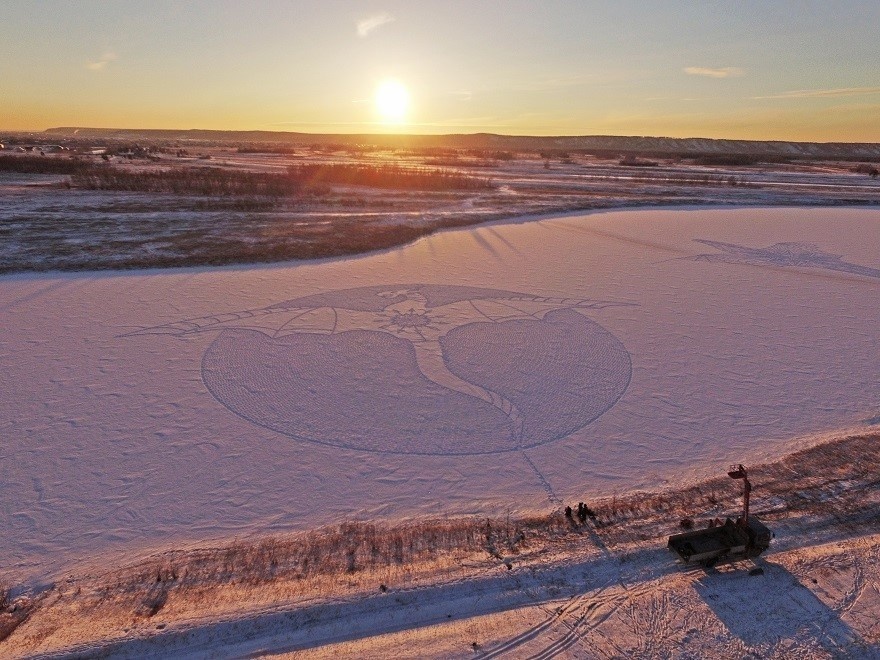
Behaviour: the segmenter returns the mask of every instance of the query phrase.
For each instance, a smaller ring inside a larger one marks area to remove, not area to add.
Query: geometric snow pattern
[[[259,309],[184,321],[142,330],[135,334],[188,334],[220,331],[203,356],[202,379],[214,397],[231,411],[253,423],[295,439],[372,452],[412,454],[474,454],[504,452],[531,447],[568,436],[599,417],[616,403],[628,386],[631,374],[631,358],[619,339],[583,314],[589,310],[628,304],[609,301],[542,297],[485,288],[416,284],[356,288],[303,297]]]
[[[764,248],[752,248],[725,242],[702,239],[693,239],[697,242],[716,248],[720,252],[696,255],[687,259],[691,260],[779,267],[816,268],[875,278],[880,278],[880,269],[850,263],[843,260],[842,256],[829,253],[824,251],[812,243],[792,242],[777,243]]]

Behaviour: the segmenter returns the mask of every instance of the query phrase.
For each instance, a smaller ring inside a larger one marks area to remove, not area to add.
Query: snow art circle
[[[502,452],[531,447],[565,437],[598,418],[617,401],[629,385],[631,360],[621,341],[583,313],[620,303],[543,297],[476,287],[413,284],[355,288],[294,299],[265,308],[164,326],[155,331],[189,333],[213,329],[221,331],[203,356],[203,380],[214,397],[230,410],[253,423],[296,439],[365,451],[410,454],[474,454]]]

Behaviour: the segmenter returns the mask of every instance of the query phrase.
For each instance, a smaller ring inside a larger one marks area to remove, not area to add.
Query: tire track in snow
[[[531,627],[522,633],[483,654],[480,658],[496,658],[520,648],[561,621],[561,617],[580,607],[582,614],[579,620],[583,619],[588,609],[582,603],[590,596],[594,597],[606,589],[601,586],[597,592],[588,592],[572,598],[568,603],[554,611],[549,611],[540,605],[540,598],[538,594],[534,594],[536,605],[547,614],[547,618]],[[533,593],[527,590],[530,595]]]
[[[582,612],[575,621],[573,625],[562,619],[560,619],[558,623],[569,630],[560,638],[541,651],[536,654],[529,656],[529,660],[549,660],[557,656],[570,648],[576,644],[583,641],[578,629],[586,617],[586,611],[582,608]]]

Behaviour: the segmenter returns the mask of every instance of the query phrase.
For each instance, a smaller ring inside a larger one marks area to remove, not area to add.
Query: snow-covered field
[[[838,428],[877,424],[880,413],[878,326],[880,319],[880,212],[872,209],[787,208],[626,211],[439,233],[402,249],[359,258],[278,266],[108,274],[6,276],[0,282],[2,404],[0,502],[4,525],[0,548],[7,573],[44,578],[76,561],[188,542],[312,527],[342,520],[540,510],[564,498],[656,487],[715,473],[721,465],[782,454],[795,442]]]
[[[732,208],[623,211],[437,233],[406,247],[357,258],[275,266],[88,274],[0,277],[0,438],[0,555],[5,579],[35,583],[91,562],[119,564],[139,553],[356,520],[538,512],[587,497],[662,487],[717,474],[730,463],[770,459],[840,428],[869,428],[880,423],[880,252],[880,210],[836,208]],[[778,568],[770,577],[788,584],[790,568]]]

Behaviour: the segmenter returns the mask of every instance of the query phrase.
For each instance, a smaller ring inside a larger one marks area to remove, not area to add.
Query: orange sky
[[[880,21],[880,2],[715,3],[621,2],[615,4],[567,1],[405,2],[187,2],[5,1],[0,9],[0,77],[3,81],[0,129],[39,130],[54,126],[286,130],[314,132],[495,133],[547,135],[607,134],[821,141],[880,141],[880,43],[875,33]],[[376,88],[390,78],[405,86],[409,102],[399,122],[379,113],[374,100]]]

